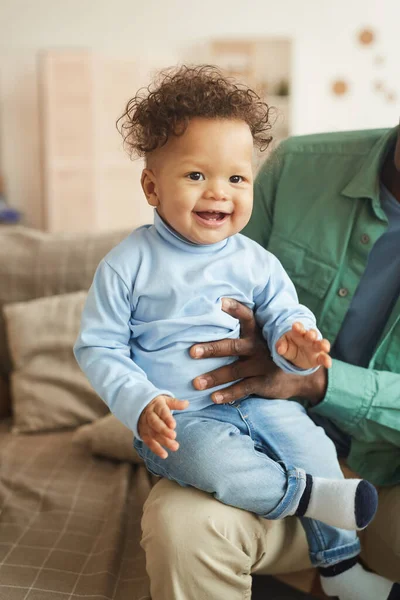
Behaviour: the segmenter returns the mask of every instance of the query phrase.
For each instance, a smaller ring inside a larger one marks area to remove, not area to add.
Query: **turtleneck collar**
[[[154,210],[154,226],[158,234],[166,241],[176,247],[184,251],[194,253],[213,253],[218,251],[225,247],[229,238],[226,238],[213,244],[198,244],[191,241],[182,236],[168,225],[160,216],[156,210]]]

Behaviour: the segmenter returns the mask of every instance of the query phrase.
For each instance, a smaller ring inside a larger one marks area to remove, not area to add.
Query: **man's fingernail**
[[[204,352],[204,349],[202,347],[199,347],[195,348],[195,353],[194,351],[195,357],[199,357],[203,356]]]
[[[197,379],[199,389],[205,389],[207,386],[207,379],[201,377]]]
[[[214,395],[213,398],[216,403],[220,403],[223,399],[225,397],[221,394],[218,393]]]
[[[226,309],[230,308],[232,303],[231,302],[229,299],[225,298],[223,298],[222,301],[222,306],[225,310]]]

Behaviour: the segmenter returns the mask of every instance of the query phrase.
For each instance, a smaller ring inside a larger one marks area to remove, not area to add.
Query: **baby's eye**
[[[235,184],[240,183],[243,181],[243,177],[238,175],[233,175],[235,176],[231,176],[229,180],[230,180],[230,182]]]
[[[200,181],[204,180],[204,176],[202,173],[198,172],[192,172],[188,174],[188,176],[189,178],[194,181]]]

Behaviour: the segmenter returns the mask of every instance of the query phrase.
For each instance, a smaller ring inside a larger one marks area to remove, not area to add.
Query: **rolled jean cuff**
[[[310,558],[311,562],[314,567],[325,567],[330,566],[359,555],[361,551],[361,546],[358,539],[352,543],[330,549],[323,550],[318,552],[310,552]]]
[[[288,468],[286,472],[287,478],[287,487],[285,495],[276,507],[268,513],[262,516],[267,519],[270,520],[282,519],[288,516],[294,515],[297,509],[306,486],[306,473],[303,469],[295,468]]]

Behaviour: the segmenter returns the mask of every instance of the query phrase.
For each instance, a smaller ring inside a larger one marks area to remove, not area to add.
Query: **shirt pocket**
[[[330,289],[333,284],[337,271],[334,267],[325,263],[315,254],[311,254],[309,250],[297,244],[283,239],[276,234],[273,234],[270,239],[268,250],[274,254],[279,259],[295,286],[298,294],[300,303],[306,306],[318,317]]]

